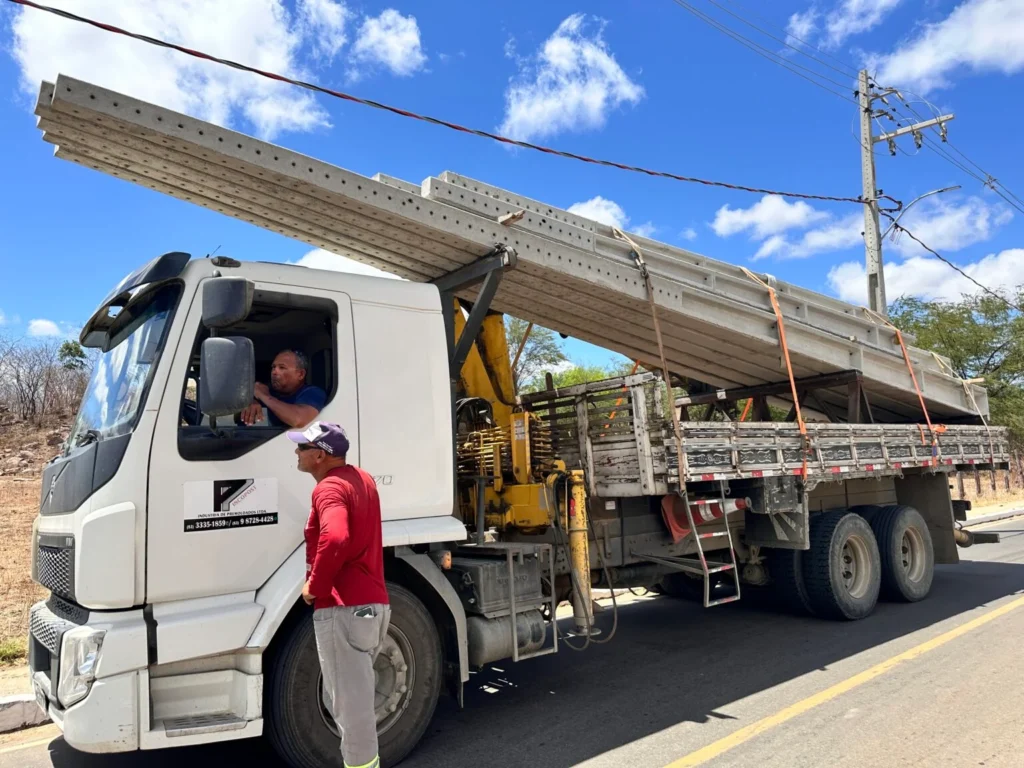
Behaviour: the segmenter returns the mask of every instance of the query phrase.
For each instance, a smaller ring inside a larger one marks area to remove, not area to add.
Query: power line
[[[818,87],[850,103],[857,104],[853,99],[823,84],[819,81],[797,70],[803,70],[810,73],[820,79],[843,88],[848,88],[848,84],[838,82],[814,70],[792,62],[787,62],[779,55],[733,30],[709,16],[683,0],[674,0],[674,2],[704,22],[770,61],[790,71]]]
[[[979,176],[954,158],[941,146],[937,145],[926,136],[924,141],[929,144],[930,148],[956,167],[968,175],[974,178],[993,191],[1017,210],[1024,213],[1024,201],[995,177],[975,162],[962,151],[946,139],[942,142],[983,175]],[[923,116],[897,91],[900,102],[913,114],[920,120]],[[930,107],[935,115],[939,113],[937,109],[925,99],[920,100]],[[898,107],[895,111],[899,113]]]
[[[714,0],[706,0],[711,4],[761,33],[790,49],[805,56],[834,71],[846,77],[856,77],[856,74],[850,71],[841,69],[812,55],[805,50],[792,45],[785,39],[780,38],[765,30],[747,19],[743,16],[728,9]],[[786,32],[786,34],[799,42],[804,42]]]
[[[729,4],[742,10],[766,24],[785,33],[788,37],[812,49],[818,53],[845,67],[847,71],[842,74],[855,78],[857,75],[857,67],[825,51],[811,43],[798,37],[787,29],[783,28],[739,3],[734,0],[726,0]]]
[[[887,213],[883,212],[882,215],[891,220],[893,229],[905,234],[928,252],[977,286],[986,293],[1002,302],[1012,309],[1024,313],[1024,308],[1010,301],[1000,294],[981,283],[955,264],[927,245]]]
[[[397,115],[433,124],[453,130],[506,144],[578,161],[678,181],[753,193],[803,199],[864,204],[860,198],[832,196],[767,189],[693,177],[631,165],[604,159],[594,158],[469,127],[445,120],[418,113],[264,70],[138,33],[127,30],[66,11],[39,4],[30,0],[6,0],[12,3],[48,13],[103,30],[235,69]]]

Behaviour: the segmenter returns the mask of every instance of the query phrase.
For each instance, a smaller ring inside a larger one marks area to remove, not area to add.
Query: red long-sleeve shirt
[[[305,530],[307,573],[315,609],[389,602],[384,578],[380,500],[372,475],[357,467],[345,466],[331,471],[316,486],[312,495],[312,508]]]

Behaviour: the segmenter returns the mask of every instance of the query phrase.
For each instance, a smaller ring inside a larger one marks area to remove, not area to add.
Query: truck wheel
[[[838,510],[811,517],[810,548],[804,555],[803,572],[810,604],[815,614],[824,618],[851,620],[863,618],[872,612],[877,602],[881,581],[881,569],[878,545],[870,526],[864,518],[847,510]]]
[[[415,747],[430,722],[439,697],[442,679],[442,649],[436,626],[429,612],[413,594],[401,586],[388,583],[388,589],[392,612],[386,640],[375,662],[377,724],[381,765],[395,766]],[[321,673],[311,618],[304,618],[296,623],[280,648],[269,671],[265,703],[266,731],[272,745],[285,762],[294,768],[314,768],[343,765],[337,729],[323,702]]]
[[[803,573],[804,550],[771,549],[768,555],[768,565],[774,591],[779,606],[785,610],[802,615],[813,615],[813,613]]]
[[[878,543],[881,563],[881,593],[887,599],[906,602],[914,602],[924,599],[929,593],[934,574],[934,553],[932,539],[926,523],[919,511],[912,507],[904,505],[889,505],[881,508],[872,519],[871,525]]]

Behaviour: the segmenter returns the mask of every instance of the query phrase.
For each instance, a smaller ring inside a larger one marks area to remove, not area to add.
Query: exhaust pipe
[[[954,530],[954,538],[958,546],[965,548],[969,547],[975,544],[995,544],[1000,542],[1000,534],[997,532],[975,532],[963,529]]]

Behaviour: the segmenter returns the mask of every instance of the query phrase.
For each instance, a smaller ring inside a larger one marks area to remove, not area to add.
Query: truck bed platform
[[[56,156],[243,220],[260,227],[357,260],[414,281],[432,281],[491,252],[497,244],[512,247],[519,263],[504,279],[491,307],[647,363],[658,360],[651,314],[644,286],[628,245],[604,225],[547,204],[450,172],[414,184],[379,175],[372,179],[257,139],[62,75],[53,83],[42,83],[36,110],[44,140],[56,145]],[[766,291],[738,267],[649,239],[634,237],[650,269],[670,369],[679,374],[720,388],[775,382],[785,376],[774,315]],[[906,422],[922,418],[918,399],[892,329],[875,321],[861,308],[781,281],[777,285],[795,376],[804,377],[851,369],[860,371],[879,421]],[[911,348],[910,355],[929,410],[939,419],[973,416],[976,410],[961,381],[944,372],[943,363],[930,353]],[[970,384],[981,412],[988,412],[985,389]],[[476,289],[467,289],[463,298],[474,299]],[[520,212],[521,218],[510,220],[501,217]]]
[[[679,471],[675,438],[664,383],[648,373],[523,396],[524,403],[550,430],[557,454],[570,466],[587,469],[591,493],[602,498],[664,495],[679,484]],[[808,423],[807,480],[809,484],[862,477],[895,476],[914,469],[939,472],[976,469],[1006,469],[1009,465],[1008,433],[1004,427],[933,425],[936,439],[923,424]],[[806,446],[797,424],[790,422],[685,421],[681,423],[686,465],[684,479],[688,483],[790,475],[802,476]]]

